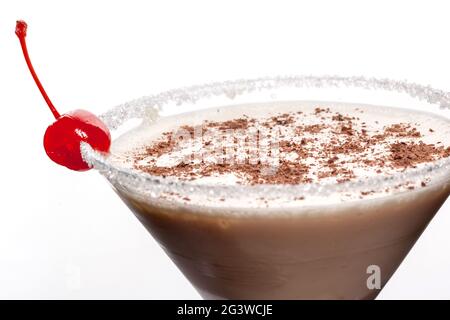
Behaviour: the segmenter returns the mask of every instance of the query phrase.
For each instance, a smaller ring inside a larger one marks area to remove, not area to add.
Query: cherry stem
[[[57,119],[61,116],[54,106],[43,87],[34,69],[29,56],[25,39],[27,30],[27,25],[25,21],[20,20],[16,22],[16,28],[15,32],[18,37],[19,38],[23,53],[26,62],[32,76],[35,82],[43,97],[50,109],[54,117]]]

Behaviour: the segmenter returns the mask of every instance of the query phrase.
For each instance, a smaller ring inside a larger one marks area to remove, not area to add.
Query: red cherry
[[[70,169],[80,171],[84,171],[89,169],[88,164],[84,162],[81,156],[80,143],[85,142],[89,143],[93,149],[102,152],[108,152],[111,144],[111,138],[109,130],[103,122],[93,114],[85,110],[77,110],[61,115],[52,104],[34,70],[29,57],[25,40],[27,28],[27,24],[23,21],[17,21],[16,26],[16,34],[19,38],[25,59],[31,73],[41,93],[53,114],[56,120],[53,124],[48,127],[44,136],[44,147],[47,154],[53,161]]]
[[[84,141],[90,144],[95,150],[103,152],[108,152],[110,147],[111,141],[109,130],[95,115],[85,110],[76,110],[63,115],[51,125],[47,129],[44,136],[44,146],[47,154],[53,161],[70,169],[80,171],[88,170],[89,166],[83,161],[80,151],[80,142]]]

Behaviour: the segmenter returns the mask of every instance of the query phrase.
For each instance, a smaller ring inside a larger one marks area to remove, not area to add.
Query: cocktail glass
[[[316,183],[297,185],[238,185],[194,184],[188,181],[181,182],[173,177],[154,176],[129,169],[96,152],[86,144],[82,144],[82,153],[85,160],[107,178],[114,189],[204,298],[225,299],[374,299],[397,268],[449,194],[450,159],[446,158],[392,175],[364,178],[340,184]],[[293,76],[224,82],[173,90],[135,100],[118,106],[100,117],[114,133],[133,118],[148,122],[158,121],[157,117],[220,106],[262,102],[304,100],[349,102],[407,108],[414,112],[426,112],[443,117],[449,117],[450,93],[406,82],[359,77],[316,76]],[[378,197],[324,205],[319,199],[314,205],[254,207],[247,204],[252,198],[261,197],[282,199],[286,203],[299,196],[320,198],[343,192],[361,192],[391,187],[407,181],[418,181],[430,178],[432,182],[426,187]],[[195,195],[206,199],[208,204],[162,201],[159,195],[173,191],[183,196]],[[237,200],[227,207],[214,205],[224,198]]]

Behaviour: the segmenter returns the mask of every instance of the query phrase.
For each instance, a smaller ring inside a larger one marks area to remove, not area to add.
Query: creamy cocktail
[[[116,185],[119,194],[204,298],[261,299],[357,299],[373,298],[390,277],[448,195],[449,187],[445,175],[421,175],[397,180],[406,170],[419,170],[434,162],[444,160],[450,155],[446,138],[450,133],[450,122],[445,118],[418,111],[360,104],[298,101],[274,102],[227,106],[163,117],[143,124],[114,141],[110,162],[141,174],[173,179],[198,188],[187,192],[169,188],[157,195],[145,197]],[[323,190],[313,189],[297,193],[289,188],[323,185]],[[367,186],[343,187],[356,181],[367,181]],[[397,182],[369,183],[391,177]],[[241,196],[226,193],[231,189],[239,190]],[[371,283],[372,271],[380,278]]]
[[[450,93],[411,83],[374,78],[326,76],[294,76],[232,81],[172,90],[120,105],[99,118],[87,110],[75,110],[61,115],[47,95],[32,65],[26,44],[27,24],[19,19],[15,29],[29,70],[55,119],[44,134],[44,149],[51,160],[72,170],[85,171],[94,168],[103,174],[150,232],[155,236],[168,254],[205,298],[263,299],[270,298],[296,299],[301,298],[362,299],[375,297],[394,271],[448,195],[450,171],[449,124]],[[125,134],[111,145],[111,133],[132,119],[141,119],[141,125]],[[370,93],[368,101],[373,104],[380,98],[393,108],[364,104],[360,89]],[[304,101],[318,96],[323,100],[333,91],[340,103]],[[413,98],[401,110],[399,103],[405,97]],[[355,90],[351,99],[342,100],[349,89]],[[341,101],[358,101],[352,104]]]

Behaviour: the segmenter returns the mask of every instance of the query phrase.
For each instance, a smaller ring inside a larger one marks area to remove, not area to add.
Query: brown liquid
[[[334,202],[323,195],[323,200],[306,199],[283,207],[271,202],[268,208],[254,204],[241,209],[228,205],[226,201],[218,203],[196,201],[195,195],[188,195],[192,198],[181,202],[185,194],[163,200],[146,196],[140,197],[138,191],[128,190],[119,184],[114,186],[118,193],[162,247],[169,256],[204,298],[229,299],[366,299],[375,298],[380,290],[367,287],[368,280],[373,274],[367,274],[367,268],[374,265],[380,268],[381,287],[385,285],[450,192],[450,187],[444,178],[434,177],[429,181],[423,182],[411,190],[407,188],[397,189],[392,185],[388,193],[359,198],[359,191],[354,190],[354,200]],[[441,138],[444,142],[450,131],[447,120],[417,113],[417,117],[411,117],[411,112],[394,110],[386,107],[364,107],[364,113],[359,112],[355,115],[370,124],[375,120],[380,120],[380,127],[390,125],[394,118],[423,123],[420,129],[428,143],[437,143]],[[150,141],[175,124],[188,123],[189,116],[182,115],[178,117],[162,119],[138,134],[132,132],[118,143],[118,154],[132,149],[132,141]],[[228,117],[232,119],[240,112],[270,113],[272,105],[257,105],[252,107],[223,108],[221,112],[213,111],[191,115],[192,119],[211,119],[217,121]],[[283,103],[284,111],[297,111],[298,105],[294,103]],[[349,112],[355,108],[340,106],[343,112],[348,108]],[[428,130],[432,123],[436,133]],[[385,174],[384,166],[380,166],[381,174]],[[237,205],[247,206],[243,201]]]
[[[275,215],[209,215],[200,212],[188,204],[182,209],[174,209],[140,201],[123,191],[117,190],[119,194],[153,236],[157,239],[165,251],[204,298],[225,299],[368,299],[375,298],[380,290],[367,288],[367,266],[376,265],[381,268],[381,286],[385,284],[404,258],[431,219],[448,196],[449,186],[441,181],[421,189],[371,200],[363,200],[313,208],[299,207],[295,215],[285,215],[281,207]]]

